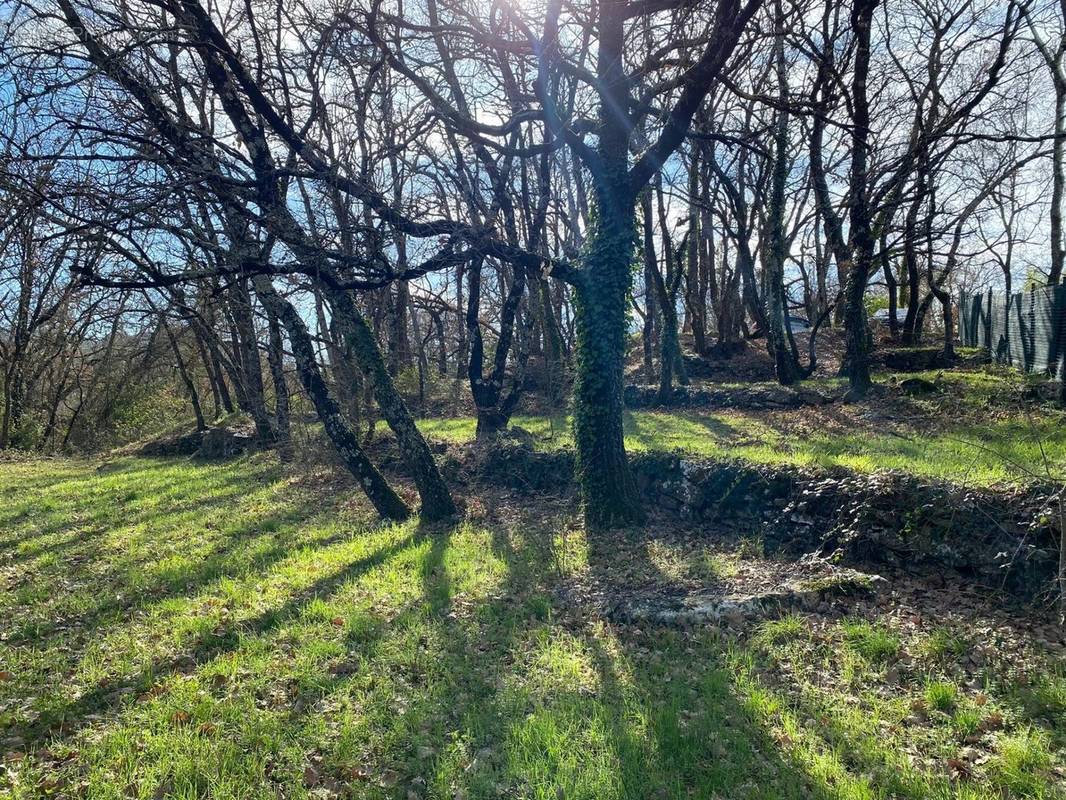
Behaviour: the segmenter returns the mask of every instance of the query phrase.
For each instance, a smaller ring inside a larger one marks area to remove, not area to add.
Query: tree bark
[[[281,328],[277,314],[267,309],[269,344],[267,351],[267,357],[275,395],[275,440],[279,456],[282,461],[290,461],[293,456],[291,434],[289,393],[284,371],[284,355]]]
[[[421,516],[427,520],[439,520],[456,514],[456,507],[428,446],[402,398],[396,390],[370,327],[347,293],[339,290],[330,290],[328,294],[333,311],[343,320],[343,331],[357,364],[369,382],[382,415],[395,435],[401,454],[413,477],[422,500]]]
[[[1066,192],[1066,76],[1059,74],[1055,76],[1055,139],[1053,145],[1052,191],[1050,216],[1051,262],[1048,285],[1056,285],[1062,280],[1064,260],[1066,260],[1066,242],[1063,238],[1063,203]],[[1064,69],[1060,64],[1059,69],[1060,73]],[[1066,24],[1065,16],[1062,24]]]
[[[866,287],[872,266],[874,243],[869,202],[868,171],[870,114],[867,90],[870,63],[872,17],[879,0],[855,0],[850,21],[857,40],[853,71],[852,92],[853,114],[850,188],[850,220],[851,258],[847,264],[844,297],[845,354],[841,372],[849,379],[849,394],[854,398],[864,396],[872,385],[869,367],[870,336],[864,302]]]
[[[314,345],[303,320],[293,305],[279,296],[266,276],[258,276],[253,279],[256,293],[263,305],[281,320],[286,328],[295,359],[299,376],[336,450],[379,514],[385,518],[399,521],[409,518],[409,509],[362,450],[357,434],[349,425],[323,379],[316,360]]]
[[[784,22],[782,18],[781,3],[777,0],[775,6],[778,30],[775,36],[775,63],[779,97],[782,105],[777,109],[774,131],[774,155],[772,165],[771,188],[768,206],[769,243],[765,251],[764,268],[767,346],[775,364],[775,373],[779,383],[790,386],[801,377],[801,370],[790,334],[789,311],[784,281],[784,269],[788,245],[785,232],[785,190],[789,167],[788,152],[788,129],[789,117],[786,110],[788,91],[784,50]]]
[[[240,364],[247,408],[255,424],[257,439],[260,446],[265,446],[273,442],[273,432],[266,406],[257,338],[255,334],[250,298],[246,278],[238,278],[231,288],[231,312],[234,319],[235,342]]]
[[[622,399],[625,339],[631,263],[634,253],[635,214],[630,210],[627,218],[624,209],[605,209],[601,200],[598,220],[586,243],[585,267],[588,279],[575,285],[576,315],[576,377],[574,389],[574,427],[577,450],[577,463],[586,526],[593,530],[623,526],[643,522],[644,514],[624,448]]]

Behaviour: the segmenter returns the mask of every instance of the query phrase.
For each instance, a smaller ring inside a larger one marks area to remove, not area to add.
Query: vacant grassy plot
[[[1036,380],[1011,370],[989,367],[982,369],[934,370],[911,373],[879,373],[875,380],[890,397],[880,397],[868,404],[826,406],[776,411],[687,410],[627,412],[625,419],[626,446],[632,451],[679,451],[697,457],[746,459],[756,463],[846,468],[866,472],[887,468],[924,477],[981,486],[1020,483],[1035,479],[1066,480],[1066,415],[1052,407],[1019,402]],[[573,447],[569,417],[517,416],[512,422],[532,433],[541,449]],[[419,423],[429,437],[451,442],[473,441],[477,420],[470,418],[427,419]],[[912,377],[935,383],[941,391],[929,396],[899,397],[896,386]],[[835,377],[808,381],[806,387],[830,393],[843,391],[844,383]],[[743,390],[745,384],[715,384],[709,385]]]
[[[559,599],[558,588],[573,577],[625,569],[661,572],[661,566],[710,579],[759,554],[748,546],[729,553],[648,543],[635,531],[624,548],[580,534],[571,508],[540,499],[536,515],[510,507],[507,495],[470,501],[471,520],[450,529],[375,525],[349,486],[326,472],[294,480],[265,457],[219,465],[128,459],[101,467],[85,462],[7,463],[0,472],[0,797],[181,798],[337,797],[442,798],[944,798],[1061,797],[1066,726],[1066,672],[1031,642],[999,641],[1010,626],[952,623],[947,615],[933,615],[935,628],[869,610],[846,620],[790,616],[736,637],[708,629],[682,630],[612,625]]]
[[[698,457],[746,459],[757,463],[850,468],[864,473],[887,468],[925,477],[978,485],[1023,482],[1050,474],[1057,477],[1066,474],[1066,419],[1056,414],[1030,420],[1011,418],[972,424],[962,421],[939,430],[922,429],[922,419],[907,420],[905,425],[887,425],[880,431],[848,424],[847,419],[828,420],[826,426],[795,433],[788,418],[805,412],[683,411],[679,412],[636,411],[625,414],[625,444],[630,451],[678,451]],[[573,446],[568,418],[518,417],[512,422],[533,434],[544,449]],[[476,420],[472,418],[428,419],[419,423],[428,437],[459,443],[474,440]]]

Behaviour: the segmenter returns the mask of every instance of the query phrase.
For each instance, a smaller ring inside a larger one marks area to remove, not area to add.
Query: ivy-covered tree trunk
[[[379,514],[385,518],[399,521],[409,518],[409,509],[362,450],[357,434],[350,426],[330,392],[322,376],[316,359],[314,345],[303,320],[291,303],[279,296],[267,276],[254,277],[256,294],[267,310],[278,317],[287,330],[300,379],[314,405],[328,436],[348,469],[356,479]]]
[[[574,389],[574,429],[577,448],[577,464],[586,526],[591,529],[602,529],[640,523],[644,518],[634,479],[626,457],[623,438],[623,374],[632,260],[634,255],[635,215],[631,209],[605,208],[601,201],[599,216],[586,244],[585,279],[575,285],[576,315],[576,377]]]
[[[395,435],[403,459],[411,471],[422,501],[421,516],[427,520],[442,519],[456,514],[456,507],[425,440],[392,381],[372,330],[347,293],[343,291],[330,290],[329,297],[333,311],[342,319],[342,329],[356,361],[369,382],[382,415]]]

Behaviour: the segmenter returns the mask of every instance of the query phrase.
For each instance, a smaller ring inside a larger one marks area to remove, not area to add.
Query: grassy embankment
[[[0,797],[187,798],[331,797],[454,798],[922,798],[1060,797],[1066,728],[1066,670],[1033,647],[995,657],[990,634],[943,617],[922,626],[885,614],[845,620],[789,616],[736,639],[713,629],[673,630],[608,625],[560,601],[555,589],[574,577],[603,570],[697,571],[759,554],[716,552],[713,545],[675,552],[584,537],[569,507],[509,508],[505,496],[484,500],[494,511],[447,530],[377,525],[353,488],[324,474],[294,480],[266,456],[218,465],[163,460],[51,461],[0,465]],[[958,666],[970,654],[993,648],[976,681]]]

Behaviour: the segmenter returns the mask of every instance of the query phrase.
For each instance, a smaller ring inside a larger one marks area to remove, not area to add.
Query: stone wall
[[[832,398],[817,391],[774,385],[737,388],[701,388],[678,386],[674,388],[666,407],[758,409],[780,409],[814,405],[822,405],[833,402]],[[624,403],[627,408],[636,409],[664,406],[660,401],[658,386],[630,384],[624,388]]]
[[[769,551],[816,552],[852,565],[880,564],[954,570],[981,584],[1030,599],[1049,593],[1053,586],[1061,521],[1058,503],[1059,487],[1040,485],[1011,489],[974,489],[888,472],[865,474],[847,471],[761,465],[737,461],[691,460],[672,455],[644,454],[632,458],[638,486],[649,508],[697,523],[737,522],[761,533]],[[572,491],[574,463],[572,452],[538,453],[525,446],[502,445],[497,447],[469,448],[447,457],[448,469],[456,480],[485,481],[524,492]]]

